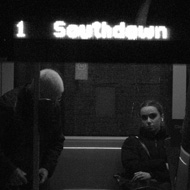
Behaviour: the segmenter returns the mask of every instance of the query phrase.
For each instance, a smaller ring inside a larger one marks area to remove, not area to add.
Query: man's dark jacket
[[[122,163],[125,169],[126,173],[126,177],[131,179],[134,175],[135,172],[141,171],[150,173],[152,178],[157,180],[159,182],[169,182],[170,180],[169,172],[166,167],[167,160],[165,142],[166,134],[164,130],[160,130],[160,132],[155,136],[153,136],[146,132],[146,130],[142,129],[140,130],[140,134],[137,139],[135,136],[128,137],[124,142],[122,146],[122,151],[121,155]],[[140,142],[141,140],[146,147],[146,148],[144,148]],[[147,148],[150,155],[148,155],[146,149]]]
[[[33,110],[34,110],[32,94],[26,85],[13,90],[12,90],[3,95],[0,99],[0,186],[2,190],[9,180],[11,174],[17,167],[23,170],[27,174],[26,178],[30,181],[32,180],[33,154]],[[62,128],[60,116],[60,107],[58,103],[54,103],[50,101],[39,101],[39,122],[40,144],[40,168],[45,168],[49,171],[48,177],[51,177],[57,164],[58,158],[63,148],[64,137],[62,132]]]

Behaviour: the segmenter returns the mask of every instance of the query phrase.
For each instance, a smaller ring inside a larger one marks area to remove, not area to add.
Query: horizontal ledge
[[[93,150],[121,150],[121,147],[63,147],[63,149],[70,149],[77,150],[81,149],[84,150],[82,149],[86,150],[90,150],[88,149]]]
[[[75,189],[77,188],[73,189],[60,189],[63,190],[115,190],[113,189],[95,189],[85,188],[81,188]]]
[[[65,139],[68,140],[116,140],[121,141],[119,140],[124,140],[128,137],[127,136],[123,137],[118,137],[104,136],[65,136]]]

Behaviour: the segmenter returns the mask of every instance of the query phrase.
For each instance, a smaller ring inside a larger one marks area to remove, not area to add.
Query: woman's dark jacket
[[[15,89],[3,95],[0,99],[0,180],[0,187],[5,185],[8,181],[10,176],[14,170],[18,167],[27,173],[27,178],[30,182],[31,178],[32,180],[33,152],[33,100],[32,95],[30,91],[27,87],[27,84],[25,86]],[[51,177],[53,173],[57,163],[58,158],[63,148],[64,136],[63,137],[60,115],[60,106],[51,102],[45,101],[39,101],[39,122],[40,144],[40,164],[39,168],[46,168],[49,173],[48,177]]]
[[[127,138],[124,142],[122,146],[122,151],[121,155],[122,163],[126,173],[126,177],[130,179],[133,177],[135,172],[141,171],[150,173],[151,177],[159,182],[169,182],[170,180],[169,172],[166,167],[167,160],[165,142],[166,134],[164,130],[160,130],[160,132],[155,136],[152,135],[147,133],[143,128],[141,128],[139,137],[132,136]],[[147,148],[150,155],[149,156],[147,152],[140,142],[140,141],[144,143],[144,144]]]

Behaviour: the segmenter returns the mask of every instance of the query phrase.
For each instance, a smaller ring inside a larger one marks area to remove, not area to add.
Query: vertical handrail
[[[34,113],[33,130],[33,190],[39,190],[39,151],[40,139],[38,127],[39,123],[38,122],[38,102],[40,94],[40,86],[39,82],[40,78],[40,65],[38,62],[35,66],[34,87]]]
[[[2,61],[0,59],[0,97],[2,94]]]
[[[190,181],[189,183],[190,175],[190,137],[189,139],[190,133],[190,111],[190,83],[188,83],[188,85],[186,97],[186,101],[185,116],[182,128],[182,141],[180,150],[180,154],[178,167],[176,183],[176,189],[174,190],[190,190]],[[187,82],[189,82],[190,80],[189,78]],[[189,73],[189,70],[188,71]]]

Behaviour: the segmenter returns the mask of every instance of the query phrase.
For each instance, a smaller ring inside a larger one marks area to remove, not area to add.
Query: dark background
[[[89,61],[88,64],[88,80],[75,80],[75,63],[70,62],[66,63],[41,63],[41,68],[45,68],[49,67],[60,71],[63,77],[65,90],[62,101],[62,114],[64,134],[70,136],[125,136],[133,134],[137,135],[141,123],[139,115],[140,104],[147,99],[155,99],[161,102],[164,108],[165,118],[168,133],[174,132],[174,123],[172,123],[172,64],[157,64],[151,63],[147,64],[123,63],[101,63],[93,63]],[[35,63],[17,62],[15,65],[15,74],[14,78],[15,86],[19,86],[31,81],[34,76]]]
[[[7,1],[1,1],[0,12],[0,41],[2,49],[0,57],[5,57],[10,60],[19,59],[15,50],[17,46],[17,41],[13,37],[13,26],[15,22],[22,19],[36,24],[36,27],[50,21],[54,21],[60,19],[69,22],[79,23],[92,22],[96,20],[100,21],[104,20],[111,24],[116,24],[121,21],[125,21],[127,23],[135,24],[137,13],[144,0],[72,0],[56,1],[58,0],[44,1],[35,0],[33,1],[25,0],[17,1],[9,0]],[[173,55],[179,49],[181,50],[180,56],[175,59],[183,58],[186,62],[188,54],[187,49],[189,45],[189,22],[190,14],[188,1],[174,0],[152,0],[147,20],[147,25],[164,25],[171,29],[172,32],[171,41],[175,41],[171,44],[170,42],[159,45],[159,49],[163,48],[168,49],[168,54]],[[66,47],[71,48],[74,46],[79,50],[81,46],[80,42],[67,42]],[[116,42],[104,43],[105,49],[115,45]],[[91,48],[92,43],[84,42],[84,50]],[[140,45],[144,43],[144,47],[148,47],[147,51],[151,50],[153,47],[146,44],[146,42],[141,42]],[[139,44],[135,42],[134,45],[129,45],[130,49],[134,46],[135,50]],[[93,42],[99,49],[99,42]],[[56,43],[59,45],[63,42],[57,41]],[[125,42],[123,47],[128,47]],[[46,46],[47,46],[46,42],[42,42]],[[81,52],[78,53],[81,57]],[[123,44],[119,47],[122,48]],[[32,42],[26,42],[30,44]],[[52,51],[50,48],[48,51]],[[113,62],[117,60],[114,59]],[[55,44],[54,40],[53,44]]]

